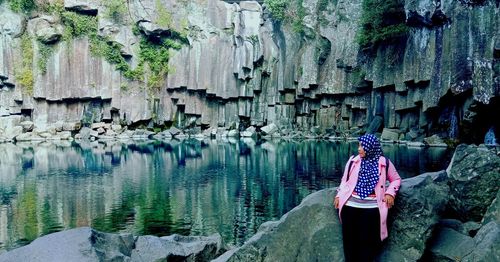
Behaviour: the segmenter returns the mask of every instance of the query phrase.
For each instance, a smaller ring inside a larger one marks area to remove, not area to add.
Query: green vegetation
[[[382,42],[386,42],[399,37],[404,36],[408,29],[405,23],[404,3],[400,0],[363,0],[362,9],[362,15],[361,19],[360,30],[357,36],[357,42],[363,47],[370,47]]]
[[[29,13],[37,8],[37,6],[35,0],[8,0],[10,7],[14,12],[21,13]],[[1,5],[1,1],[0,3]]]
[[[33,53],[34,55],[33,49],[32,38],[26,33],[21,36],[21,46],[22,60],[21,64],[17,66],[15,74],[16,80],[23,88],[23,93],[30,95],[33,95],[33,90],[34,80],[32,66],[33,68]]]
[[[48,45],[38,41],[38,57],[37,64],[38,68],[43,75],[47,72],[47,64],[48,60],[51,56],[53,53],[53,47],[50,45]]]
[[[108,0],[104,2],[104,6],[106,7],[105,16],[106,17],[113,20],[114,22],[119,23],[123,22],[127,9],[126,8],[126,2],[123,0]]]
[[[98,26],[98,22],[97,17],[88,15],[78,14],[74,12],[66,11],[59,14],[64,25],[63,40],[65,41],[69,41],[75,38],[85,36],[89,36],[91,39],[97,35]]]
[[[168,65],[170,54],[170,49],[180,49],[183,43],[187,42],[185,33],[172,30],[170,37],[146,37],[136,25],[133,30],[134,34],[141,36],[139,48],[139,63],[133,70],[122,54],[122,48],[120,44],[98,34],[98,21],[96,16],[80,14],[65,10],[62,0],[43,6],[43,11],[58,16],[64,26],[64,30],[62,40],[69,44],[73,39],[86,36],[89,40],[91,53],[95,56],[102,57],[117,68],[128,80],[145,81],[148,88],[161,88],[166,74],[172,70]],[[23,57],[16,70],[16,79],[26,93],[32,94],[34,81],[33,72],[33,39],[25,33],[21,39],[21,45]],[[53,46],[38,42],[38,55],[37,66],[42,74],[47,73],[47,61],[53,53]],[[114,20],[121,19],[126,10],[124,0],[112,0],[107,2],[106,6],[110,11],[107,15]],[[159,15],[157,23],[162,26],[170,27],[172,23],[172,15],[162,6],[160,1],[156,0]],[[29,1],[16,0],[16,3],[24,3]],[[15,1],[9,0],[11,4]],[[185,23],[187,28],[187,19]]]
[[[294,1],[286,0],[264,0],[264,2],[269,9],[273,18],[274,18],[292,26],[293,31],[297,33],[304,34],[304,29],[303,20],[306,15],[306,11],[303,5],[303,0],[292,0]]]
[[[265,4],[269,9],[273,17],[278,20],[284,20],[287,16],[286,11],[288,7],[289,3],[289,0],[265,0],[264,2]]]

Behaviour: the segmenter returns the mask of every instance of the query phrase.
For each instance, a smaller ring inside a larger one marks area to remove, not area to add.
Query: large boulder
[[[431,237],[435,225],[439,222],[440,214],[445,210],[449,197],[449,189],[446,183],[446,173],[443,171],[439,172],[423,174],[419,176],[403,180],[394,208],[390,210],[392,214],[389,223],[393,221],[389,228],[389,237],[387,241],[387,245],[381,255],[382,261],[416,261],[422,256],[425,250],[427,240]]]
[[[457,147],[451,162],[447,170],[450,178],[451,197],[450,202],[450,209],[463,221],[467,221],[471,220],[479,222],[496,196],[500,186],[500,157],[485,147],[480,147],[472,145],[466,145],[462,144]]]
[[[429,259],[432,261],[462,261],[466,255],[470,254],[473,250],[474,246],[474,240],[470,237],[466,235],[460,233],[452,229],[448,228],[443,228],[436,232],[437,236],[431,244],[430,253],[431,253]]]
[[[82,261],[187,261],[191,262],[200,261],[209,261],[221,253],[222,247],[222,237],[218,234],[206,237],[173,235],[166,237],[144,236],[135,237],[130,234],[116,234],[99,232],[89,227],[83,227],[55,233],[41,237],[26,246],[1,254],[0,261],[18,262],[27,261],[35,262],[40,261],[70,261],[75,262]]]
[[[473,252],[466,256],[462,261],[472,262],[483,261],[500,261],[500,226],[496,221],[491,221],[480,229],[474,238],[474,242],[475,246]]]
[[[122,261],[129,257],[134,246],[134,237],[130,234],[111,234],[99,232],[87,227],[83,227],[55,233],[38,238],[27,246],[21,247],[0,255],[0,261],[29,261],[33,262],[40,261],[71,261],[75,262],[82,261]]]
[[[222,252],[222,238],[218,233],[207,237],[191,236],[182,236],[175,234],[167,237],[141,236],[136,240],[135,248],[132,252],[131,257],[131,261],[201,261],[208,261],[214,258]]]
[[[482,223],[482,224],[486,224],[492,221],[494,221],[499,224],[500,224],[500,189],[497,193],[496,197],[491,204],[487,210],[483,218]]]

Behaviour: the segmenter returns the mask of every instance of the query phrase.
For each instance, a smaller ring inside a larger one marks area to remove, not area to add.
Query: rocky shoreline
[[[24,121],[13,125],[4,129],[0,129],[0,143],[7,142],[30,142],[53,141],[101,141],[118,140],[141,139],[152,139],[161,140],[176,139],[181,140],[189,138],[201,139],[208,138],[251,138],[256,139],[260,138],[269,139],[277,138],[290,139],[321,139],[355,141],[361,129],[354,129],[347,132],[337,132],[330,130],[322,133],[318,127],[306,131],[281,128],[273,123],[260,128],[252,126],[245,129],[238,128],[236,124],[229,127],[210,128],[203,131],[190,129],[183,130],[173,127],[165,130],[141,128],[131,129],[127,126],[102,122],[82,127],[81,123],[77,122],[68,123],[66,122],[58,122],[43,128],[36,127],[32,121]],[[413,137],[409,137],[395,130],[384,128],[382,133],[377,134],[383,143],[393,143],[404,144],[411,147],[447,147],[454,144],[447,145],[443,139],[437,135],[426,137],[422,135],[417,135]]]
[[[459,145],[447,170],[425,174],[404,180],[394,208],[391,211],[389,228],[390,234],[380,258],[381,261],[500,261],[500,218],[499,207],[500,151],[496,148],[468,145]],[[166,237],[136,236],[129,234],[114,234],[98,232],[89,228],[78,228],[43,236],[28,245],[0,255],[0,261],[45,261],[49,260],[94,261],[211,261],[343,261],[342,250],[341,230],[337,215],[331,204],[335,189],[331,188],[313,193],[304,199],[301,204],[282,216],[280,220],[267,222],[261,225],[257,233],[240,247],[230,248],[224,245],[219,234],[206,237],[186,237],[175,235]]]

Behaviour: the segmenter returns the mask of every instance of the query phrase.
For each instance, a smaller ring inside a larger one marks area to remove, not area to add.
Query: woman
[[[402,181],[393,164],[384,157],[381,146],[377,138],[371,134],[367,134],[358,138],[359,142],[358,151],[359,155],[351,157],[346,166],[334,203],[335,208],[339,209],[339,214],[342,225],[343,238],[345,261],[373,261],[380,250],[382,242],[388,235],[386,222],[388,211],[394,204],[394,199]],[[386,179],[391,183],[386,188]]]

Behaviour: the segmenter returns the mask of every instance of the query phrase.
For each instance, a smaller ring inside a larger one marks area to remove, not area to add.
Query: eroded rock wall
[[[268,10],[257,2],[247,1],[232,3],[216,0],[183,1],[179,0],[136,0],[127,2],[125,15],[118,21],[108,18],[108,5],[96,1],[64,1],[65,10],[98,17],[99,33],[120,46],[122,55],[133,69],[139,62],[139,45],[141,37],[155,37],[184,34],[187,40],[179,50],[170,50],[169,70],[161,87],[153,90],[145,87],[147,79],[140,81],[129,80],[105,59],[92,54],[88,37],[80,37],[70,41],[58,39],[63,23],[41,11],[36,11],[29,15],[12,13],[5,2],[0,9],[0,20],[5,21],[0,33],[0,112],[2,117],[21,116],[32,121],[39,127],[59,121],[79,121],[96,105],[102,105],[93,121],[119,122],[131,125],[148,122],[150,126],[176,126],[185,128],[193,123],[201,128],[263,126],[274,122],[282,128],[294,128],[309,131],[315,126],[322,132],[353,133],[365,129],[378,115],[383,118],[381,127],[399,129],[402,139],[426,136],[436,133],[452,139],[464,137],[469,132],[477,132],[481,137],[492,126],[500,128],[498,121],[480,115],[485,111],[499,110],[499,7],[496,1],[483,1],[479,4],[462,1],[405,1],[405,12],[409,32],[395,44],[381,44],[368,53],[357,44],[356,38],[362,13],[362,1],[339,1],[324,3],[317,0],[302,1],[303,14],[299,29],[288,22],[274,20]],[[30,34],[34,52],[32,71],[34,79],[33,92],[24,92],[17,73],[23,52],[19,48],[22,34]],[[38,40],[55,41],[53,50],[47,60],[47,68],[43,73],[36,62],[40,53]],[[487,120],[478,122],[479,117]]]

